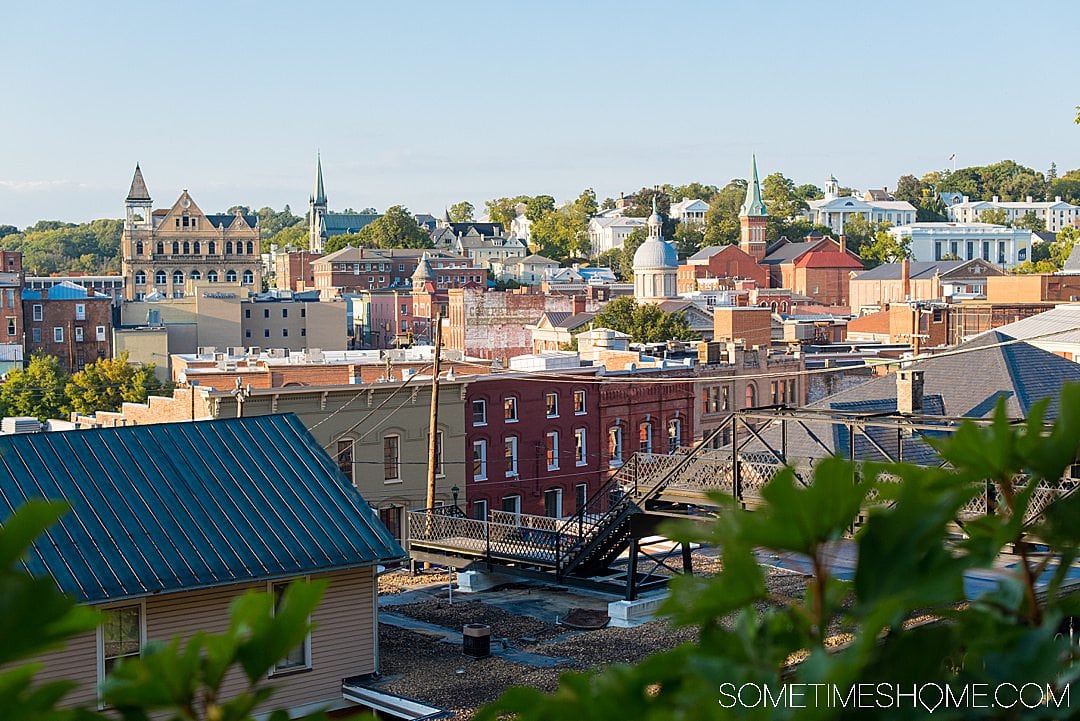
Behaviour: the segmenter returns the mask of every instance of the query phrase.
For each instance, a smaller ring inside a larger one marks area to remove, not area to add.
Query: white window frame
[[[131,607],[139,607],[140,623],[140,657],[147,644],[146,625],[146,609],[145,598],[132,601],[121,602],[98,608],[105,613]],[[96,674],[99,688],[105,677],[104,632],[104,623],[97,625],[96,636]],[[99,694],[98,701],[98,708],[104,710],[105,706]]]
[[[74,342],[83,342],[84,338],[84,331],[83,327],[76,326],[74,329]]]
[[[482,399],[474,399],[472,402],[471,414],[472,412],[472,426],[487,426],[487,413],[486,400]],[[481,410],[482,420],[476,420],[478,403]]]
[[[32,309],[32,318],[34,322],[39,322],[43,321],[43,304],[33,304]]]
[[[477,499],[472,502],[472,518],[475,520],[486,521],[488,517],[488,503],[487,499]],[[476,513],[478,507],[483,508],[483,514],[478,517]]]
[[[559,435],[558,431],[550,431],[545,434],[545,455],[550,455],[550,459],[546,457],[548,471],[559,470]]]
[[[588,503],[588,483],[579,483],[574,485],[575,501],[575,512],[581,511]]]
[[[518,411],[518,398],[515,396],[506,396],[503,401],[504,417],[504,423],[517,423],[519,418]],[[512,417],[506,416],[508,402],[512,404],[513,413]]]
[[[473,480],[478,481],[487,480],[487,444],[486,440],[481,439],[473,441],[472,447],[473,451],[472,457],[473,469]],[[477,461],[479,461],[479,474],[477,471]],[[479,459],[477,456],[477,449],[480,449]]]
[[[106,330],[104,325],[97,325],[96,328],[96,342],[102,342],[106,341]]]
[[[53,343],[64,343],[64,329],[62,326],[53,327]]]
[[[519,444],[517,436],[506,436],[504,439],[504,463],[506,456],[506,449],[511,449],[510,462],[505,469],[505,477],[518,477],[518,458]]]
[[[521,515],[521,494],[510,494],[501,498],[500,509],[507,513],[511,513],[515,515]],[[505,511],[504,507],[506,499],[514,499],[514,504],[515,510],[511,511]]]
[[[304,665],[291,666],[279,669],[276,662],[267,673],[267,678],[276,678],[309,671],[313,668],[312,659],[311,629],[303,640],[304,658]],[[277,600],[276,589],[280,586],[287,586],[295,581],[301,580],[305,581],[310,580],[308,576],[274,580],[267,581],[267,591],[271,595],[272,603],[271,607],[272,613],[276,613]],[[310,626],[310,615],[307,620]]]
[[[609,459],[609,466],[613,467],[622,465],[625,451],[624,444],[625,440],[623,426],[621,424],[612,426],[608,428],[609,439],[609,453],[611,444],[610,440],[614,431],[614,438],[618,441],[614,444],[617,453],[611,455]]]
[[[587,428],[579,428],[574,430],[575,444],[575,466],[586,466],[588,462],[587,445]]]
[[[75,303],[75,320],[85,320],[86,316],[86,303]]]
[[[547,502],[548,494],[553,494],[557,500],[557,506],[555,515],[548,517],[557,518],[563,518],[563,505],[564,498],[563,489],[557,487],[545,490],[543,494],[544,508],[544,515],[547,516]]]
[[[559,401],[557,392],[550,392],[545,394],[545,412],[547,418],[557,418],[559,415]],[[547,413],[548,400],[549,398],[553,398],[554,402],[553,407],[555,412],[551,413]]]
[[[586,391],[583,389],[573,391],[574,409],[575,415],[583,415],[587,413],[587,408]],[[580,410],[578,410],[578,400],[580,396]]]

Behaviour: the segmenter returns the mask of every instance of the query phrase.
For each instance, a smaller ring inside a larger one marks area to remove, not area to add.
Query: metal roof
[[[275,416],[0,436],[0,521],[29,498],[65,498],[73,508],[36,543],[24,565],[32,574],[52,576],[61,590],[86,603],[107,601],[370,565],[403,557],[404,552],[331,459],[294,415]]]

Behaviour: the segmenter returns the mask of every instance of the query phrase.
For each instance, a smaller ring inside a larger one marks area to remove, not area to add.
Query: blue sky
[[[24,226],[42,218],[76,220],[119,216],[135,162],[140,161],[156,206],[170,205],[185,187],[208,213],[236,204],[304,210],[311,189],[315,150],[321,148],[331,208],[403,205],[431,213],[464,198],[481,208],[485,199],[501,195],[549,193],[562,201],[591,186],[601,198],[655,183],[697,180],[721,185],[745,174],[754,151],[763,175],[778,169],[799,182],[821,184],[828,173],[857,188],[895,184],[899,174],[943,168],[954,151],[961,166],[1011,158],[1044,171],[1055,160],[1060,170],[1080,167],[1080,127],[1072,123],[1080,91],[1071,79],[1080,63],[1080,46],[1074,40],[1080,9],[1076,2],[975,3],[661,2],[148,2],[57,3],[40,0],[3,8],[5,65],[0,84],[0,222]]]

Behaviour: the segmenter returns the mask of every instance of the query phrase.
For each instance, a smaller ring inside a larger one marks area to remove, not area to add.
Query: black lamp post
[[[460,489],[457,485],[453,485],[451,489],[453,504],[455,508],[458,506],[458,497]]]

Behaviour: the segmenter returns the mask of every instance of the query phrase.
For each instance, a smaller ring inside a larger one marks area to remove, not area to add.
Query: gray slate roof
[[[1063,266],[1063,270],[1076,273],[1080,273],[1080,243],[1077,243],[1072,249]]]
[[[405,554],[329,456],[293,414],[221,420],[0,436],[0,521],[8,518],[14,508],[33,498],[67,499],[72,509],[34,547],[24,565],[32,574],[52,576],[61,590],[84,602],[100,602],[370,565],[400,558]]]
[[[931,278],[936,272],[942,275],[969,262],[964,260],[949,260],[947,261],[910,261],[910,279]],[[902,278],[902,263],[886,263],[860,273],[856,276],[854,280],[897,280]]]

